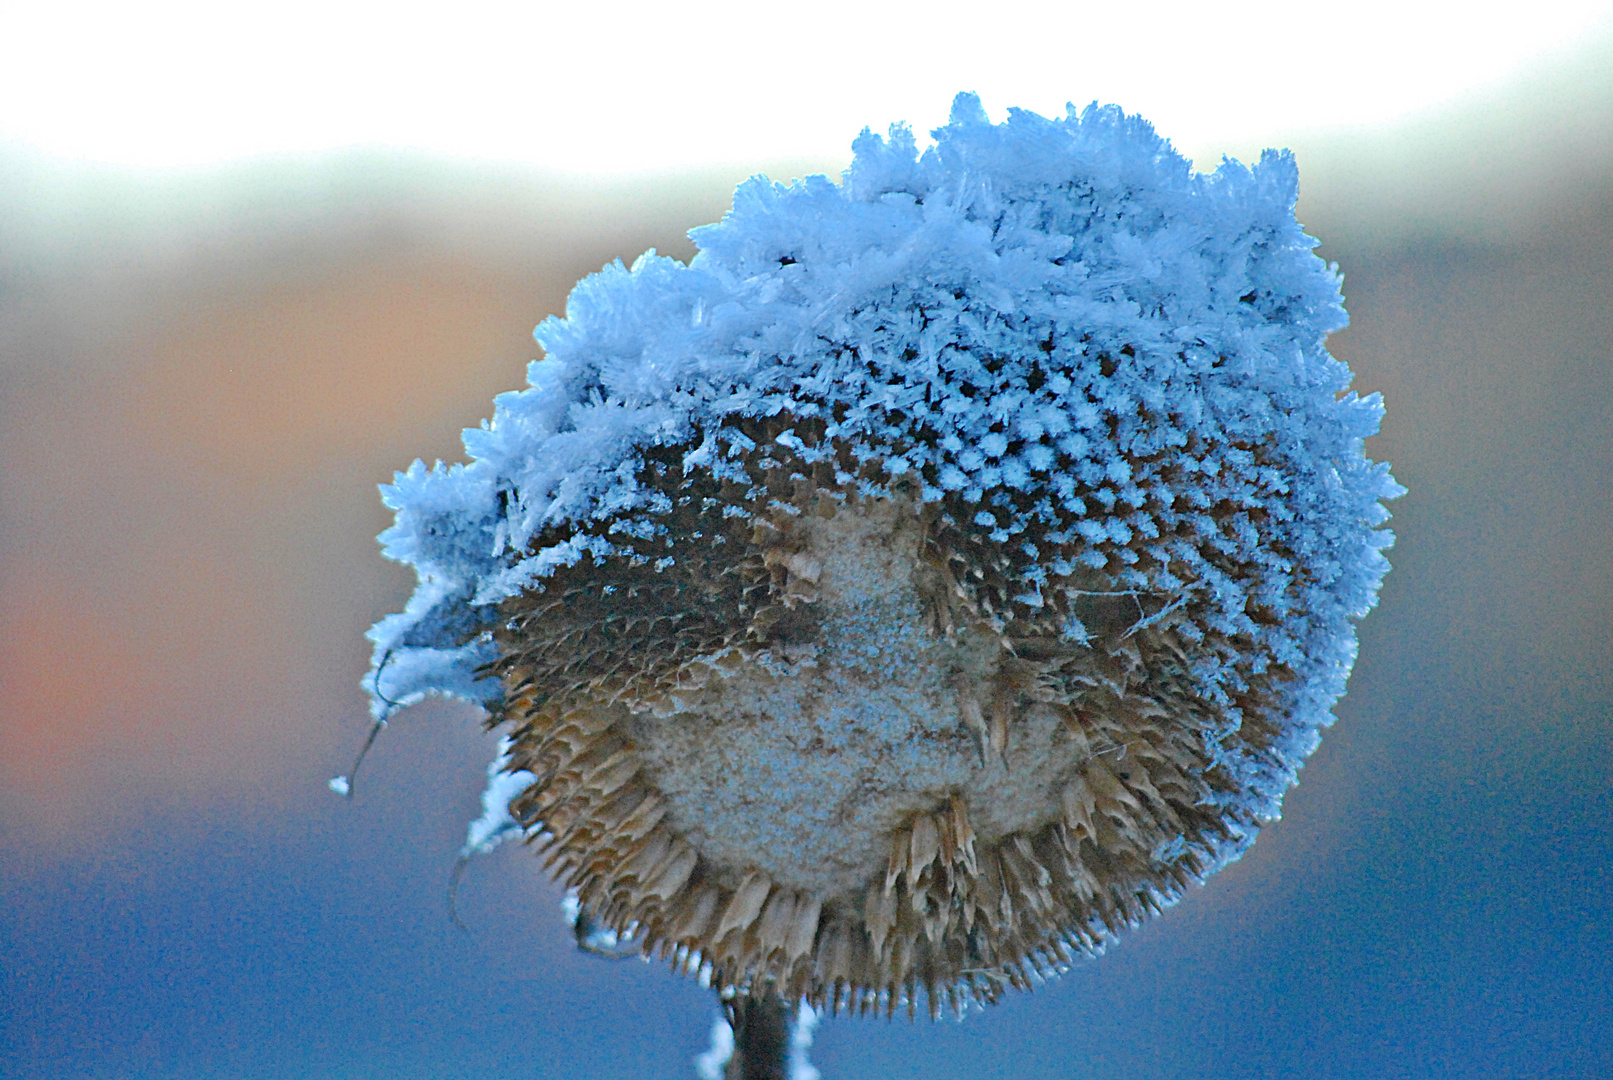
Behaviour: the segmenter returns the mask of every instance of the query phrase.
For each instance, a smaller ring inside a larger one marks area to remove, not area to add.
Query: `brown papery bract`
[[[931,1016],[1052,974],[1168,904],[1257,823],[1219,798],[1233,786],[1215,764],[1206,733],[1225,729],[1224,709],[1194,692],[1193,657],[1233,647],[1210,632],[1178,633],[1195,608],[1117,589],[1102,571],[1058,582],[1050,609],[1015,613],[1011,566],[970,537],[946,504],[919,505],[898,480],[861,466],[882,494],[845,482],[856,462],[781,460],[776,445],[745,457],[749,486],[682,469],[684,446],[648,452],[638,480],[674,503],[662,536],[642,542],[641,554],[570,566],[504,604],[497,636],[506,701],[493,720],[513,728],[511,765],[538,778],[511,806],[558,877],[602,923],[689,972],[705,966],[718,990],[806,999],[816,1008],[915,1012],[922,987]],[[1265,753],[1285,669],[1271,663],[1241,698],[1240,753]],[[786,427],[811,432],[811,424],[780,417],[757,425],[758,446]],[[1090,630],[1084,642],[1057,632],[1073,614]]]

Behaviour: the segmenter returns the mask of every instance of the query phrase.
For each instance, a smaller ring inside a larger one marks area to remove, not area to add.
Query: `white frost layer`
[[[789,1059],[789,1080],[820,1080],[822,1074],[809,1062],[808,1055],[820,1016],[810,1005],[803,1001],[799,1006],[799,1011],[791,1032]]]
[[[481,796],[482,814],[468,825],[466,841],[459,852],[462,858],[489,853],[507,838],[522,831],[509,812],[509,803],[535,781],[533,774],[524,770],[507,771],[509,764],[510,739],[500,739],[498,754],[487,770],[487,784]]]
[[[709,1048],[694,1059],[696,1073],[700,1080],[722,1080],[725,1067],[732,1056],[734,1047],[733,1030],[724,1018],[719,1016],[714,1022],[711,1034],[711,1044]]]
[[[397,523],[381,535],[387,556],[415,567],[421,584],[406,610],[375,625],[371,689],[376,716],[433,693],[492,704],[500,688],[478,671],[496,655],[487,631],[499,601],[584,558],[616,554],[612,528],[654,538],[666,497],[637,484],[639,451],[655,445],[695,445],[685,465],[742,480],[729,455],[751,445],[733,421],[783,414],[822,421],[830,442],[915,480],[917,497],[933,503],[952,492],[973,508],[973,525],[1021,564],[1026,608],[1043,604],[1043,584],[1072,570],[1024,541],[1034,527],[1088,545],[1081,558],[1094,568],[1140,536],[1158,571],[1123,570],[1117,586],[1192,596],[1205,629],[1248,642],[1298,674],[1273,763],[1225,758],[1248,812],[1269,818],[1327,722],[1356,656],[1354,620],[1373,606],[1391,539],[1381,501],[1401,492],[1384,466],[1366,460],[1362,440],[1378,430],[1382,402],[1347,393],[1350,371],[1326,352],[1324,336],[1346,324],[1336,271],[1320,262],[1292,214],[1299,179],[1291,156],[1268,150],[1252,168],[1228,160],[1212,175],[1197,174],[1141,119],[1096,105],[1055,120],[1016,110],[993,126],[972,94],[958,96],[950,121],[921,156],[906,128],[861,135],[841,184],[816,176],[783,186],[758,177],[741,186],[724,221],[692,232],[700,250],[689,266],[648,252],[629,269],[617,263],[577,284],[563,319],[547,319],[535,333],[547,356],[529,368],[529,389],[498,396],[492,419],[465,433],[468,465],[412,466],[383,491]],[[1195,674],[1203,693],[1224,704],[1245,687],[1230,663],[1207,661]],[[807,457],[813,452],[787,431],[778,443]],[[1213,537],[1212,558],[1182,530]],[[1235,579],[1222,566],[1255,568]]]
[[[808,1055],[820,1016],[810,1005],[803,1001],[791,1029],[788,1057],[788,1080],[821,1080],[821,1073],[810,1062]],[[724,1068],[732,1057],[734,1046],[733,1030],[724,1018],[720,1017],[713,1024],[710,1047],[694,1059],[696,1073],[700,1080],[723,1080]]]

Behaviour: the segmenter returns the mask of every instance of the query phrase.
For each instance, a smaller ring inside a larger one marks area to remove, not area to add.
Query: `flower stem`
[[[792,1011],[773,988],[769,987],[754,994],[740,994],[724,1003],[734,1038],[734,1049],[724,1072],[724,1080],[786,1080]]]

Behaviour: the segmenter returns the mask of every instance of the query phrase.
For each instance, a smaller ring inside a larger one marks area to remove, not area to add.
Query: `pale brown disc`
[[[1103,570],[1066,575],[1039,609],[1015,610],[1014,568],[940,505],[921,505],[888,476],[872,491],[851,462],[747,457],[751,487],[683,470],[681,446],[649,455],[639,480],[666,493],[673,506],[635,552],[563,569],[503,607],[499,666],[516,767],[538,778],[510,807],[596,920],[686,968],[704,966],[719,989],[767,985],[818,1006],[912,1010],[923,986],[932,1014],[1054,970],[1169,902],[1257,823],[1223,808],[1231,782],[1214,764],[1207,733],[1227,731],[1223,712],[1195,691],[1193,659],[1225,648],[1212,634],[1177,632],[1193,605],[1117,587]],[[1285,670],[1270,663],[1240,701],[1239,752],[1262,754]]]

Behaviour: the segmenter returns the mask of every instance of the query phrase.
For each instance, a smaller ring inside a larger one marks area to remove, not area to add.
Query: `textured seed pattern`
[[[1235,780],[1216,767],[1207,739],[1226,731],[1228,702],[1209,701],[1193,673],[1196,658],[1221,647],[1212,633],[1190,643],[1176,630],[1194,609],[1170,595],[1106,588],[1102,572],[1082,571],[1053,606],[1031,612],[1016,609],[1019,566],[972,539],[945,505],[919,507],[874,463],[799,460],[776,445],[777,434],[812,427],[784,416],[755,426],[747,437],[757,449],[737,455],[750,482],[722,481],[679,467],[687,446],[647,455],[639,479],[668,497],[637,553],[565,569],[503,606],[497,671],[506,688],[500,719],[515,731],[511,765],[539,778],[512,806],[553,869],[600,921],[687,970],[704,967],[717,986],[747,989],[763,983],[835,1010],[914,1010],[923,995],[932,1014],[1045,977],[1168,903],[1259,822],[1223,803]],[[834,568],[808,541],[813,524],[842,516],[897,521],[914,535],[908,572],[925,635],[937,642],[987,641],[991,647],[941,680],[972,769],[1038,770],[1037,798],[1003,821],[987,790],[914,790],[905,796],[919,807],[875,836],[843,838],[878,858],[863,877],[828,890],[792,885],[788,865],[769,871],[710,857],[674,819],[675,801],[656,786],[661,764],[646,754],[645,723],[684,723],[690,709],[757,672],[777,682],[799,677],[821,642]],[[1257,673],[1244,657],[1252,690],[1238,702],[1237,753],[1257,756],[1265,751],[1263,712],[1283,703],[1283,668],[1271,662]],[[1015,760],[1030,716],[1057,717],[1059,760]],[[844,478],[858,469],[890,493],[872,499]],[[1085,641],[1057,632],[1074,614],[1086,631]]]
[[[416,567],[420,584],[407,609],[376,624],[370,690],[375,719],[434,693],[477,702],[508,729],[510,781],[534,779],[509,808],[597,920],[729,989],[768,988],[857,1012],[988,1001],[1093,950],[1247,848],[1330,722],[1386,565],[1385,501],[1401,489],[1363,450],[1383,411],[1324,345],[1345,322],[1339,280],[1294,219],[1298,170],[1285,153],[1199,175],[1142,121],[1105,106],[1047,119],[1019,109],[995,126],[969,94],[923,152],[906,129],[860,136],[842,181],[746,182],[722,222],[692,232],[700,254],[688,264],[651,254],[587,277],[535,336],[547,355],[466,439],[466,465],[412,466],[384,490],[397,522],[382,536],[387,556]]]

